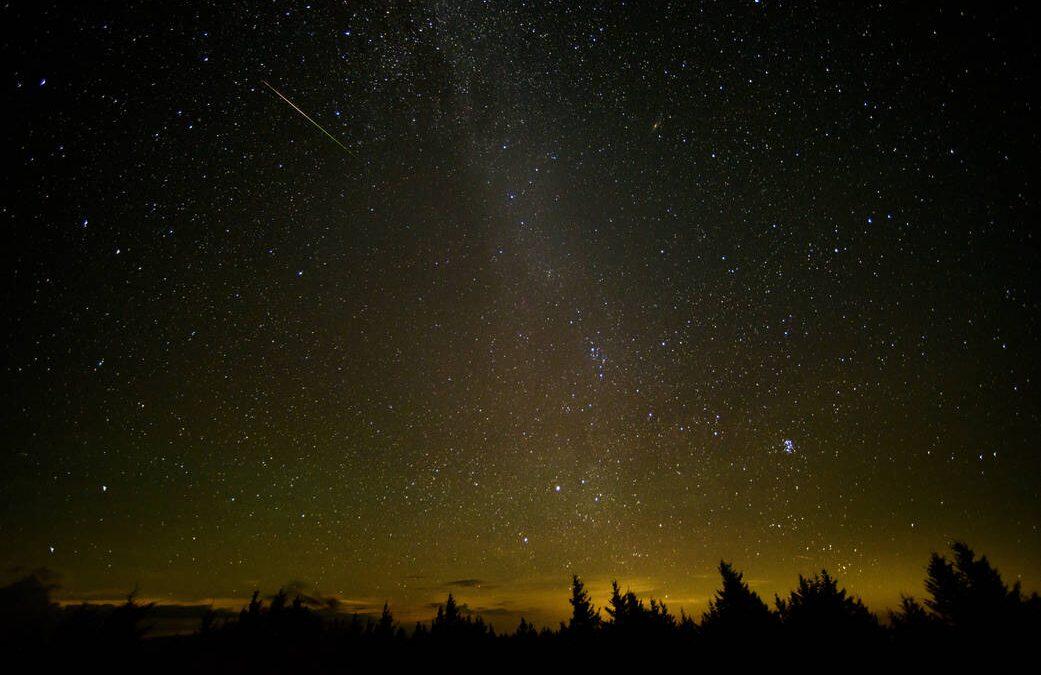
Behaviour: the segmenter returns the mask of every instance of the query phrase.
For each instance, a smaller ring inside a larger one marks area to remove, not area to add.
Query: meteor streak
[[[262,83],[298,112],[313,125],[317,128],[331,140],[344,150],[348,152],[348,148],[324,128],[320,125],[305,112],[288,98],[266,81],[262,80]]]

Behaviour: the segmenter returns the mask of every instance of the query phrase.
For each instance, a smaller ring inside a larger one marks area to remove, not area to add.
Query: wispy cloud
[[[483,583],[481,579],[471,578],[469,579],[463,579],[448,581],[444,585],[448,587],[478,588],[484,586],[489,587]]]

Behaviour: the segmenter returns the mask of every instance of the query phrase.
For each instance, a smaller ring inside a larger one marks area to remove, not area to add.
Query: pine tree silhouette
[[[534,626],[526,621],[525,617],[521,617],[520,621],[514,635],[518,639],[529,641],[536,639],[538,637],[538,633]]]
[[[385,640],[393,637],[395,629],[395,623],[387,602],[385,601],[381,615],[375,630],[377,636]]]
[[[895,639],[903,645],[914,645],[927,648],[935,644],[942,636],[944,627],[934,614],[912,597],[903,594],[900,609],[889,613],[891,629]]]
[[[572,593],[569,603],[572,608],[572,614],[567,626],[567,630],[576,634],[589,634],[596,630],[600,622],[600,616],[593,606],[592,601],[581,580],[577,575],[573,575],[572,584]]]
[[[701,626],[702,632],[722,640],[744,639],[756,637],[760,638],[770,633],[776,625],[777,619],[757,593],[751,590],[743,580],[743,575],[735,570],[729,562],[721,561],[719,567],[722,583],[722,587],[710,602],[708,611],[703,615]]]
[[[288,595],[285,589],[280,589],[271,599],[268,610],[269,614],[277,615],[281,613],[286,607],[288,600]]]
[[[449,593],[444,609],[443,620],[446,625],[453,625],[459,622],[460,613],[456,601],[451,593]]]
[[[929,595],[924,604],[942,624],[959,633],[991,638],[1011,629],[1016,622],[1022,620],[1025,606],[1018,581],[1011,589],[1003,581],[998,571],[991,566],[986,556],[977,559],[974,552],[964,542],[952,542],[953,562],[936,553],[932,554],[927,570],[926,590]]]
[[[622,595],[617,581],[612,581],[612,594],[608,605],[605,609],[611,619],[611,627],[617,633],[621,631],[633,629],[640,624],[646,611],[643,604],[630,589]]]
[[[870,639],[875,637],[879,626],[877,618],[864,606],[860,599],[849,596],[845,589],[840,589],[837,582],[825,569],[811,579],[799,575],[798,588],[792,591],[787,600],[775,597],[777,612],[784,628],[795,636],[811,637],[816,640],[822,638],[845,641]]]
[[[125,648],[137,645],[143,638],[150,628],[142,623],[154,610],[155,602],[143,606],[136,601],[138,590],[136,588],[127,595],[126,601],[111,612],[105,621],[103,627],[102,640],[107,641],[113,646]]]
[[[659,635],[666,635],[673,632],[677,625],[676,617],[669,613],[667,606],[663,601],[658,601],[651,597],[649,610],[647,617],[649,628]]]

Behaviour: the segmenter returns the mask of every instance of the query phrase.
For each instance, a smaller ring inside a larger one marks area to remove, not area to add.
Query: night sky
[[[0,472],[0,567],[55,570],[67,600],[118,598],[133,586],[158,601],[242,604],[256,585],[268,593],[289,582],[364,612],[388,600],[401,617],[426,618],[449,591],[497,625],[562,618],[572,572],[586,577],[599,604],[610,578],[699,614],[718,583],[714,566],[726,557],[768,598],[823,565],[878,612],[921,590],[928,554],[962,538],[1029,590],[1041,586],[1041,469],[1039,363],[1037,45],[1028,8],[914,4],[488,2],[383,2],[7,3],[0,11],[4,34],[3,359]]]

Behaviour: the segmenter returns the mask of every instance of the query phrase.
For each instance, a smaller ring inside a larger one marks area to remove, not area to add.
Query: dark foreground
[[[151,605],[138,604],[132,596],[118,607],[60,607],[49,599],[51,588],[33,574],[0,590],[0,626],[5,655],[35,672],[66,671],[100,664],[106,670],[154,672],[336,672],[407,665],[489,671],[510,670],[521,664],[583,663],[591,667],[643,662],[646,667],[686,669],[709,663],[735,667],[786,662],[789,666],[851,669],[954,665],[967,658],[984,658],[994,665],[1030,656],[1041,633],[1041,598],[1035,593],[1025,596],[1017,583],[1010,588],[984,557],[978,558],[966,545],[955,543],[950,560],[934,553],[928,564],[924,601],[904,597],[902,607],[881,620],[826,572],[799,580],[797,588],[770,608],[728,563],[720,563],[722,585],[700,621],[681,612],[678,616],[654,598],[645,601],[615,584],[609,604],[598,611],[578,577],[573,577],[570,619],[555,629],[537,629],[523,619],[513,632],[498,634],[478,616],[466,615],[450,594],[431,622],[407,627],[397,624],[388,606],[377,620],[325,613],[282,591],[264,600],[258,591],[237,617],[207,612],[193,634],[149,638]]]

